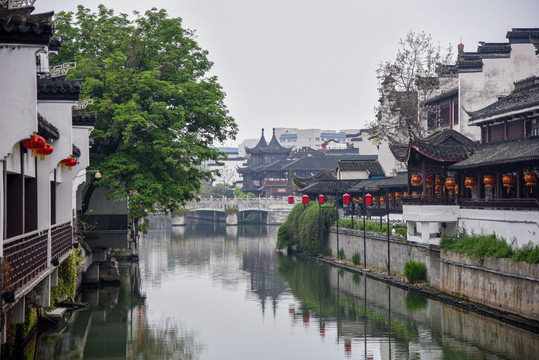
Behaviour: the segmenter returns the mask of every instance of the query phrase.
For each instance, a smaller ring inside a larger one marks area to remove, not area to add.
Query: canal
[[[315,262],[274,252],[277,227],[256,225],[232,227],[210,223],[193,223],[184,228],[169,228],[151,231],[142,239],[139,263],[121,263],[121,285],[96,289],[83,289],[80,302],[88,303],[91,308],[73,312],[64,325],[50,330],[38,340],[36,359],[349,359],[535,359],[539,349],[538,335],[401,290],[380,282]]]

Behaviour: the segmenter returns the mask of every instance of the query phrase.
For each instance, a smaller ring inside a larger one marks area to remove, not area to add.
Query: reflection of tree
[[[174,321],[167,318],[166,320],[152,325],[154,326],[144,326],[141,333],[141,339],[132,345],[130,358],[135,359],[161,359],[188,360],[197,359],[204,348],[203,345],[197,342],[195,334],[182,328]]]

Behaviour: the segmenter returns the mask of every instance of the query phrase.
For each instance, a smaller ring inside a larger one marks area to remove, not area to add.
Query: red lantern
[[[507,193],[509,193],[509,188],[514,187],[516,182],[516,176],[511,174],[504,174],[502,177],[503,186],[506,187],[507,187]]]
[[[350,195],[347,193],[346,192],[343,196],[343,202],[345,205],[349,205],[350,203]]]
[[[526,172],[524,176],[525,184],[526,186],[530,186],[530,192],[531,194],[533,189],[532,187],[537,185],[537,175],[533,172]]]
[[[294,204],[294,197],[293,195],[289,195],[288,198],[288,204]]]
[[[46,155],[50,155],[53,151],[53,146],[48,144],[45,145],[45,146],[37,150],[37,154],[41,155],[40,156],[40,161],[44,161]]]
[[[378,198],[377,197],[373,197],[373,204],[378,204]]]
[[[456,183],[455,178],[447,178],[445,182],[445,185],[448,190],[452,190],[455,189]]]
[[[496,180],[494,176],[490,175],[485,175],[483,179],[484,184],[486,188],[491,188],[495,186]]]
[[[432,188],[433,184],[433,177],[431,176],[427,176],[426,179],[426,187],[428,188]]]
[[[365,197],[365,205],[367,206],[371,206],[372,204],[372,198],[373,198],[371,194],[369,193],[367,193]]]
[[[395,195],[395,199],[397,200],[401,200],[401,194],[400,192],[396,192]]]
[[[71,157],[71,161],[67,164],[66,165],[68,166],[68,170],[71,171],[72,167],[77,165],[78,163],[78,161],[76,159],[72,158]]]
[[[464,184],[467,189],[473,189],[476,185],[476,179],[472,177],[466,177],[465,182]]]
[[[435,185],[435,194],[440,194],[442,191],[442,186],[440,185]]]
[[[302,203],[305,205],[309,203],[309,196],[306,194],[305,193],[302,197]]]
[[[422,181],[422,177],[421,176],[416,174],[417,175],[412,175],[411,181],[413,186],[420,186]]]
[[[389,193],[389,199],[390,201],[394,200],[394,194],[393,193]]]
[[[68,156],[70,157],[64,159],[60,161],[61,167],[62,169],[66,167],[69,162],[70,164],[72,159],[71,156]]]
[[[358,200],[360,204],[363,204],[364,200],[363,201],[363,197],[359,197]]]
[[[319,204],[322,205],[324,204],[324,196],[325,195],[321,194],[319,196]]]
[[[37,151],[42,148],[46,145],[45,139],[42,137],[38,135],[34,135],[27,139],[23,140],[22,142],[23,146],[32,152],[32,157],[37,157]]]
[[[459,186],[457,185],[455,185],[455,190],[454,188],[455,194],[457,194],[459,193]]]
[[[385,197],[380,197],[380,202],[382,205],[386,203],[384,202],[386,202]]]
[[[405,197],[409,195],[408,192],[404,192],[403,196],[405,196]]]

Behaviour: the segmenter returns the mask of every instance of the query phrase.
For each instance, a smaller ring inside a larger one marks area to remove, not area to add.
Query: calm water
[[[143,239],[139,263],[122,265],[122,286],[82,292],[82,300],[92,305],[91,310],[74,312],[64,329],[54,329],[40,340],[37,359],[307,359],[535,359],[539,349],[539,336],[389,286],[385,284],[323,265],[274,252],[277,227],[249,226],[229,228],[219,225],[198,223],[185,227],[151,232]]]

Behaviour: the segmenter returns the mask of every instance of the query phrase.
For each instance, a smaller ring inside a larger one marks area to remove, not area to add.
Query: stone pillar
[[[185,226],[186,224],[185,215],[178,215],[172,218],[172,226]]]
[[[99,284],[100,279],[99,270],[99,264],[97,263],[92,263],[83,275],[83,282],[89,284]]]
[[[226,225],[229,226],[237,226],[238,224],[238,214],[236,213],[231,213],[226,215]]]

